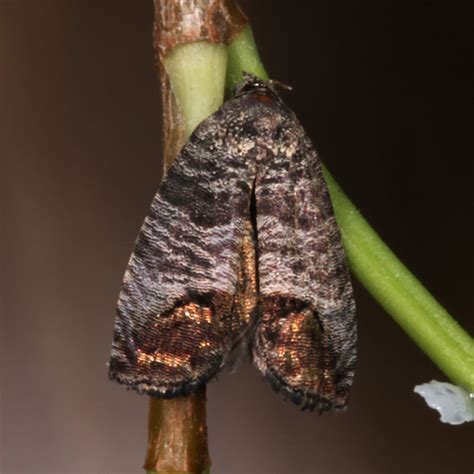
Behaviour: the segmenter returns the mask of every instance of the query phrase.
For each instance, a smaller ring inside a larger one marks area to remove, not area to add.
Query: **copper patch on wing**
[[[152,363],[159,363],[174,368],[183,367],[187,366],[190,370],[190,365],[189,363],[190,359],[189,355],[181,356],[164,352],[160,352],[156,351],[154,353],[148,354],[144,352],[139,348],[137,351],[137,359],[138,363],[144,365],[148,365]]]
[[[176,308],[173,313],[173,318],[178,318],[189,319],[199,325],[204,323],[211,324],[212,320],[212,312],[210,308],[201,306],[193,302],[186,305]]]
[[[320,397],[327,398],[333,396],[335,392],[335,388],[332,374],[331,359],[325,349],[325,339],[314,311],[300,302],[282,297],[266,298],[263,304],[263,315],[257,330],[258,351],[257,356],[264,359],[263,363],[274,377],[294,391],[309,394],[317,393]]]
[[[153,379],[159,380],[163,384],[176,384],[181,379],[199,379],[218,368],[226,345],[231,343],[225,336],[226,332],[226,321],[225,314],[229,315],[229,310],[231,298],[223,296],[210,298],[202,297],[203,301],[192,301],[176,306],[166,314],[156,316],[140,333],[136,357],[136,371]]]

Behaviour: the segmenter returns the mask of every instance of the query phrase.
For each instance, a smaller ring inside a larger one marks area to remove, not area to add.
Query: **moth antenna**
[[[292,92],[293,91],[293,87],[285,83],[278,80],[271,79],[267,81],[274,90],[278,89]]]

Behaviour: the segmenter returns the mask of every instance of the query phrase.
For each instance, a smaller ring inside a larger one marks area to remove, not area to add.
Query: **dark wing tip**
[[[119,371],[113,369],[113,361],[110,362],[109,379],[117,382],[123,385],[129,390],[133,390],[140,394],[144,394],[158,398],[168,399],[183,396],[187,396],[195,393],[209,382],[219,371],[219,367],[198,379],[179,382],[175,384],[165,383],[167,384],[160,384],[159,381],[148,376],[144,376],[129,374]]]
[[[118,382],[135,391],[162,398],[170,398],[193,393],[215,376],[223,366],[225,355],[229,352],[231,343],[226,316],[231,299],[209,294],[203,294],[180,300],[170,311],[163,314],[142,318],[140,327],[135,330],[127,329],[133,336],[133,344],[127,343],[120,331],[116,337],[109,366],[109,378]]]
[[[271,385],[274,391],[282,396],[286,400],[290,401],[301,408],[302,411],[308,410],[312,412],[316,410],[320,414],[327,412],[343,412],[347,410],[348,400],[348,395],[343,397],[325,397],[316,392],[316,393],[299,391],[290,386],[273,372],[267,371],[264,377]]]
[[[276,391],[303,409],[316,410],[320,412],[343,410],[347,405],[352,377],[352,371],[338,368],[338,363],[343,354],[339,354],[338,348],[334,346],[330,336],[325,332],[317,313],[310,304],[288,296],[274,295],[263,298],[262,317],[258,323],[255,332],[255,342],[253,350],[254,364],[271,384]]]

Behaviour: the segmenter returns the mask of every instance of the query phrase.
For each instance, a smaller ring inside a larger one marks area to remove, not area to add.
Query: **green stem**
[[[204,41],[199,41],[181,45],[174,48],[164,60],[164,66],[169,76],[171,85],[186,126],[186,130],[188,137],[199,123],[217,110],[223,102],[228,52],[225,45],[212,43]]]
[[[443,372],[455,383],[464,387],[470,392],[474,392],[474,341],[433,297],[384,243],[347,197],[326,169],[325,174],[349,263],[353,272],[371,294]],[[259,58],[250,27],[246,27],[229,46],[229,54],[227,80],[227,87],[230,91],[242,77],[242,71],[246,71],[264,79],[268,77]]]
[[[228,59],[226,83],[227,90],[231,91],[236,85],[242,81],[244,71],[249,72],[263,79],[268,79],[268,75],[264,68],[256,47],[252,31],[250,25],[246,25],[243,29],[233,40],[228,47]]]
[[[344,246],[352,271],[372,295],[416,343],[451,380],[469,390],[474,392],[474,341],[434,298],[386,245],[354,206],[326,169],[325,176],[330,192],[337,219],[341,232]]]

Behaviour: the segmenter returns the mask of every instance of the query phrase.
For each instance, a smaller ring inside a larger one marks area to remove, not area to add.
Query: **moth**
[[[215,113],[200,124],[183,147],[159,188],[139,234],[125,273],[119,299],[109,371],[109,377],[137,391],[158,397],[169,398],[193,393],[217,375],[239,349],[248,351],[255,366],[278,392],[304,409],[323,411],[343,409],[347,403],[356,361],[356,330],[354,298],[340,236],[318,155],[295,115],[280,97],[272,83],[247,75],[232,97]]]

